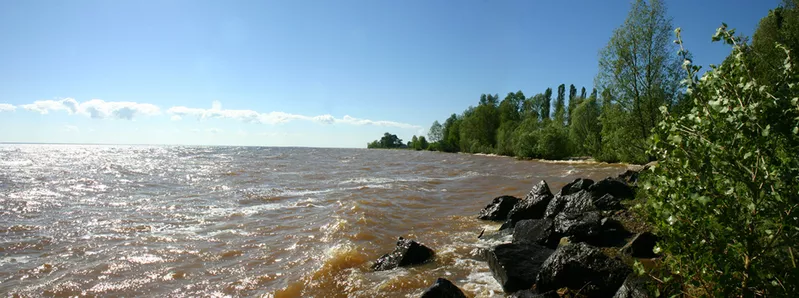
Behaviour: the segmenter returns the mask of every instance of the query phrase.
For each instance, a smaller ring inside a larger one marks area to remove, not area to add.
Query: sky
[[[426,135],[430,125],[479,102],[480,93],[504,95],[521,89],[528,97],[563,84],[591,89],[597,70],[598,53],[607,43],[614,29],[623,23],[630,6],[630,0],[498,1],[478,0],[451,1],[435,0],[381,1],[365,0],[311,1],[234,0],[100,1],[0,0],[0,142],[351,147],[362,147],[389,131],[407,142],[414,135]],[[720,63],[731,49],[710,39],[721,21],[750,37],[760,19],[779,4],[779,0],[666,0],[674,26],[682,28],[684,42],[698,65]]]

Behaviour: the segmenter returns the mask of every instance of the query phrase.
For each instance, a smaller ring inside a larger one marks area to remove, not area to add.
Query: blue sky
[[[597,52],[607,44],[613,30],[623,22],[630,4],[628,0],[588,1],[435,1],[423,0],[395,1],[350,0],[330,1],[106,1],[0,0],[0,131],[0,142],[34,142],[359,147],[389,131],[408,141],[413,134],[424,134],[435,119],[440,121],[477,103],[481,93],[500,93],[522,90],[528,97],[562,83],[591,88],[597,68]],[[699,1],[666,1],[675,26],[683,27],[684,41],[699,65],[721,62],[730,49],[709,39],[722,20],[745,35],[751,35],[760,19],[779,4],[779,0]]]

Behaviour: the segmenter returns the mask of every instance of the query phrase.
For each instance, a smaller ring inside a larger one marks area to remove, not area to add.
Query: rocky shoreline
[[[629,259],[651,260],[659,257],[652,251],[658,238],[648,231],[630,231],[615,217],[626,212],[626,208],[622,201],[634,199],[638,173],[648,167],[642,167],[626,172],[614,178],[609,177],[596,182],[590,179],[576,179],[553,194],[545,180],[538,182],[524,198],[505,195],[497,197],[478,213],[477,219],[504,223],[497,231],[482,231],[478,237],[484,240],[502,243],[482,251],[481,256],[487,263],[494,277],[510,297],[649,297],[646,288],[648,281],[634,274]],[[434,251],[421,243],[400,237],[394,251],[379,258],[371,268],[376,271],[421,264],[431,261],[435,255]],[[440,297],[467,297],[455,284],[444,278],[439,278],[420,296],[425,298]]]

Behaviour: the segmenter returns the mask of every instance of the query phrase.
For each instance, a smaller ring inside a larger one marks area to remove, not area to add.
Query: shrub
[[[561,126],[557,124],[551,124],[540,131],[540,136],[537,145],[537,153],[541,158],[548,159],[562,159],[567,157],[570,155],[569,148],[569,141],[567,128]]]
[[[789,296],[799,290],[799,271],[797,267],[799,228],[799,128],[799,73],[790,52],[783,46],[783,64],[772,66],[772,72],[780,75],[779,83],[764,85],[758,83],[742,54],[747,47],[724,24],[712,40],[722,40],[733,47],[732,58],[697,78],[699,67],[692,64],[682,46],[678,28],[676,32],[684,60],[683,67],[688,73],[686,91],[694,105],[686,115],[672,115],[662,108],[665,118],[654,135],[652,152],[660,162],[644,186],[645,195],[649,197],[646,207],[650,221],[663,239],[655,249],[665,252],[665,263],[670,273],[663,280],[668,285],[678,280],[684,294],[716,297],[751,296]]]

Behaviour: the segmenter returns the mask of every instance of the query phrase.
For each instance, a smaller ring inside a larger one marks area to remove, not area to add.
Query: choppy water
[[[389,150],[293,148],[52,145],[0,145],[0,294],[30,296],[132,296],[187,297],[257,296],[274,297],[406,297],[418,295],[438,277],[446,277],[475,297],[502,296],[501,289],[477,254],[477,248],[489,245],[476,238],[481,230],[498,226],[475,219],[477,212],[495,196],[506,194],[521,196],[542,178],[557,188],[577,177],[601,178],[620,173],[624,168],[618,165],[549,163],[488,156]],[[417,267],[381,272],[370,272],[371,261],[392,250],[398,236],[411,237],[436,250],[436,261]]]

